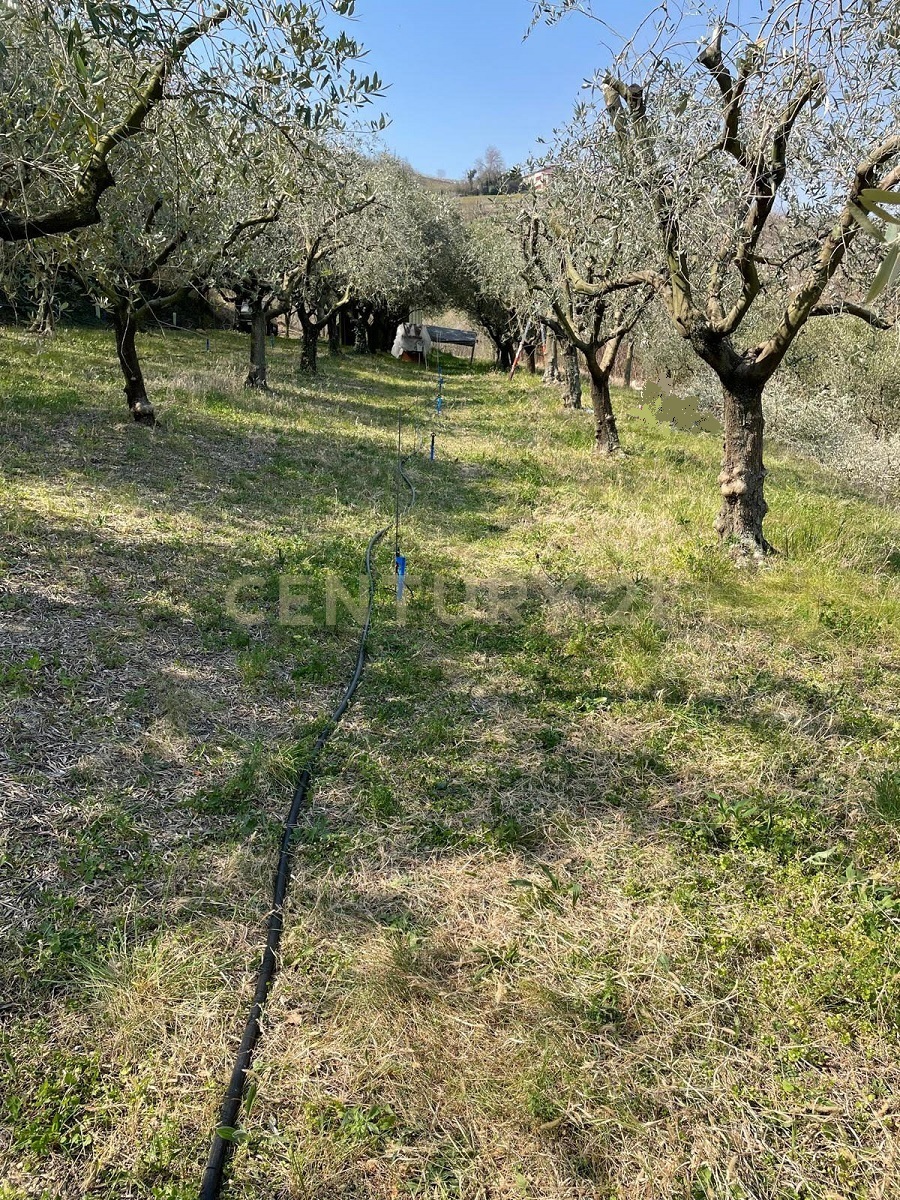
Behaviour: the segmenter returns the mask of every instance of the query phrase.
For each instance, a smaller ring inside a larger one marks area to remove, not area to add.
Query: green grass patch
[[[294,841],[295,868],[282,959],[232,1163],[232,1196],[501,1197],[873,1199],[893,1175],[900,975],[900,741],[895,686],[900,605],[898,512],[838,485],[810,461],[769,453],[770,538],[782,552],[761,570],[740,570],[715,547],[717,439],[660,425],[633,407],[621,424],[627,454],[607,464],[592,457],[589,413],[565,412],[555,390],[451,363],[434,464],[421,452],[409,461],[420,499],[400,526],[411,591],[405,610],[395,608],[390,535],[376,553],[378,584],[367,671],[346,720],[323,754]],[[3,1070],[0,1196],[183,1197],[195,1194],[258,960],[282,818],[303,762],[355,663],[362,554],[373,529],[393,523],[396,411],[405,410],[405,446],[430,428],[434,381],[416,368],[384,359],[325,358],[320,380],[299,379],[293,342],[273,347],[269,395],[242,391],[246,340],[227,333],[141,336],[141,349],[161,420],[155,431],[129,425],[107,330],[63,330],[42,350],[21,331],[4,330],[0,519],[4,530],[0,712],[5,731],[0,982]]]

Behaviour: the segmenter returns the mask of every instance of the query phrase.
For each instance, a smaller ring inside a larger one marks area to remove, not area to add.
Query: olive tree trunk
[[[377,306],[373,310],[368,331],[368,339],[371,352],[390,351],[393,344],[397,326],[408,319],[408,314],[400,313],[401,314],[392,313],[387,309]]]
[[[576,409],[582,409],[582,385],[577,348],[573,345],[567,343],[564,353],[565,375],[564,407]]]
[[[329,354],[333,357],[339,356],[341,352],[340,315],[335,315],[329,320],[327,328],[328,334],[328,344]]]
[[[595,355],[588,355],[587,359],[591,385],[591,395],[595,426],[594,452],[598,454],[609,455],[619,450],[620,444],[614,413],[612,408],[609,381],[611,369],[601,365],[597,360]]]
[[[718,480],[722,496],[722,506],[715,524],[720,540],[756,557],[773,552],[763,533],[763,524],[768,508],[764,495],[765,468],[763,460],[764,420],[762,399],[763,384],[739,379],[723,380],[723,412],[724,438],[722,470]]]
[[[545,359],[543,381],[545,385],[551,385],[557,383],[560,379],[558,344],[556,335],[548,329],[546,338]]]
[[[494,343],[496,358],[496,365],[499,370],[507,373],[511,370],[513,361],[515,356],[515,345],[510,341],[492,336],[492,340]]]
[[[368,327],[368,315],[364,312],[360,311],[357,315],[354,326],[354,353],[361,355],[366,355],[370,354]]]
[[[154,426],[156,421],[154,408],[148,397],[136,346],[136,321],[133,313],[128,305],[120,305],[113,311],[113,319],[116,341],[117,356],[125,381],[124,391],[129,408],[135,421],[140,424]]]
[[[299,367],[301,373],[313,375],[317,374],[318,342],[319,326],[304,321],[302,333],[302,342]]]
[[[268,390],[267,377],[267,340],[268,318],[263,308],[259,307],[253,309],[251,316],[250,351],[250,367],[248,375],[245,381],[245,387],[249,389]]]

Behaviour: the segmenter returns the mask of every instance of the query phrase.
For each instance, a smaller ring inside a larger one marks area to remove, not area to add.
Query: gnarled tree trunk
[[[245,381],[245,387],[251,389],[268,390],[267,377],[267,347],[266,343],[268,323],[268,317],[263,307],[254,307],[251,314],[250,353],[250,367],[248,375]]]
[[[612,407],[609,384],[610,369],[600,364],[594,356],[587,356],[588,366],[591,383],[591,395],[595,424],[595,436],[594,451],[598,454],[609,455],[620,449],[620,443],[615,418]]]
[[[556,334],[547,329],[545,349],[545,358],[543,380],[545,385],[554,384],[560,380],[558,345]]]
[[[317,374],[317,359],[319,326],[304,319],[302,325],[302,344],[299,365],[299,370],[305,374]]]
[[[370,354],[368,324],[368,314],[361,309],[357,314],[354,326],[354,353],[361,355],[366,355]]]
[[[393,344],[397,326],[408,319],[408,314],[402,313],[398,314],[377,305],[372,312],[368,333],[369,347],[372,352],[389,352]]]
[[[113,321],[116,339],[117,356],[125,381],[125,394],[128,405],[134,419],[137,423],[151,426],[155,425],[156,420],[153,406],[147,395],[146,388],[136,348],[136,320],[130,307],[126,304],[118,305],[113,312]]]
[[[763,460],[764,420],[762,400],[763,384],[738,378],[723,380],[724,440],[722,470],[718,480],[723,498],[722,506],[715,524],[720,540],[731,543],[742,553],[760,557],[773,551],[763,532],[763,524],[768,508],[764,496],[765,469]]]
[[[335,315],[329,320],[327,328],[328,334],[328,344],[329,354],[333,357],[339,356],[341,352],[340,319],[339,315]]]
[[[564,407],[576,409],[582,409],[582,387],[577,348],[573,344],[567,343],[564,352],[565,376]]]
[[[507,373],[511,370],[513,361],[515,356],[515,345],[510,341],[501,339],[491,335],[491,338],[494,343],[496,356],[496,365],[499,370]]]

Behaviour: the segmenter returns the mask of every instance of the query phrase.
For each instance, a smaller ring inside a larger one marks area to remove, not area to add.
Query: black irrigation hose
[[[369,586],[368,604],[365,621],[360,635],[354,672],[338,704],[316,740],[296,785],[288,815],[284,825],[277,868],[274,881],[272,907],[268,918],[265,948],[259,971],[252,1005],[244,1030],[227,1091],[221,1107],[200,1189],[199,1200],[219,1200],[229,1153],[233,1143],[220,1136],[218,1128],[234,1129],[237,1125],[247,1077],[261,1032],[261,1019],[277,968],[278,953],[284,925],[284,909],[293,863],[294,836],[312,780],[312,771],[321,752],[335,732],[359,685],[365,665],[367,640],[371,629],[375,596],[375,582],[372,558],[375,549],[389,531],[389,526],[374,532],[366,548],[365,568]],[[406,459],[398,459],[397,472],[410,490],[409,509],[416,503],[416,488],[404,470]]]

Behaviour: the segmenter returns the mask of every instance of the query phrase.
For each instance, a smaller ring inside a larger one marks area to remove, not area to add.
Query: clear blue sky
[[[408,160],[419,172],[434,175],[442,170],[451,178],[460,178],[489,145],[496,145],[509,165],[525,160],[539,136],[548,136],[570,116],[582,85],[609,57],[600,44],[604,32],[598,24],[574,13],[552,28],[540,26],[522,43],[533,12],[531,0],[358,0],[352,32],[368,49],[367,69],[375,69],[391,86],[381,106],[393,120],[383,138],[388,148]],[[651,0],[595,0],[595,8],[614,28],[630,34],[635,23],[654,6]]]

